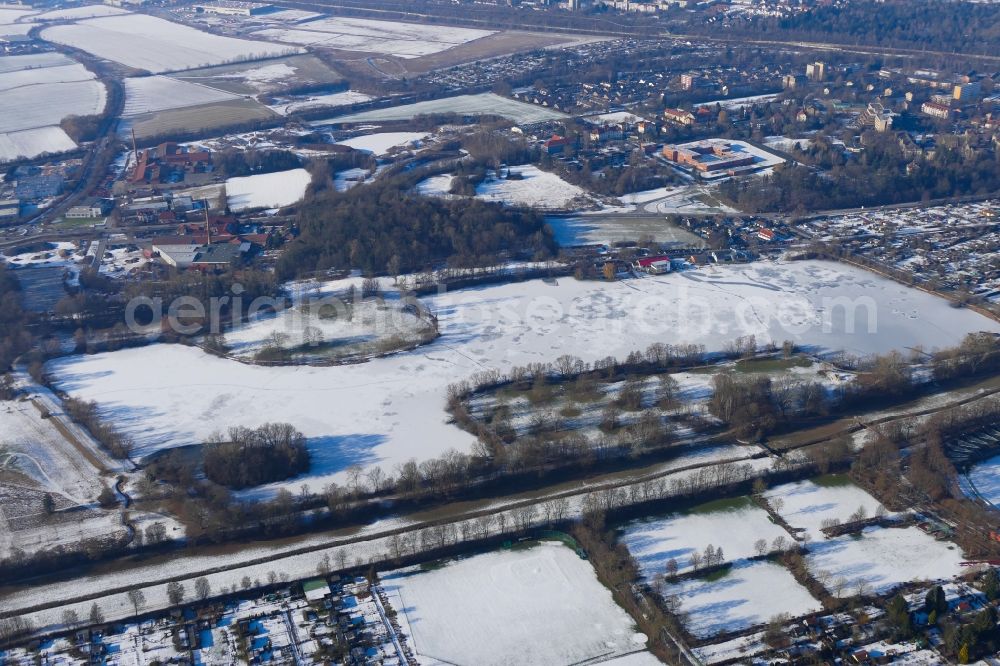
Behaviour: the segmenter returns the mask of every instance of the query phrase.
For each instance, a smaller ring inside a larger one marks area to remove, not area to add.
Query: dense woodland
[[[808,11],[788,17],[743,16],[729,19],[727,33],[752,35],[765,35],[769,38],[800,39],[843,44],[858,44],[979,54],[996,54],[1000,48],[1000,7],[990,3],[958,3],[933,0],[854,0],[824,6],[819,4]],[[703,25],[715,34],[718,30],[718,23]],[[697,22],[691,26],[698,30]]]
[[[908,163],[891,134],[874,136],[859,155],[847,157],[824,143],[802,154],[829,171],[819,171],[809,166],[792,165],[776,168],[772,174],[758,179],[732,179],[720,184],[720,193],[725,200],[745,211],[753,213],[768,211],[799,212],[883,205],[956,196],[989,194],[1000,190],[1000,153],[983,150],[964,150],[957,140],[948,142],[943,136],[931,157],[921,156]]]
[[[205,445],[203,452],[203,464],[206,477],[212,481],[230,488],[238,489],[286,479],[309,471],[310,460],[304,435],[288,423],[267,423],[255,429],[240,427],[230,428],[226,437],[220,436]]]
[[[303,165],[301,159],[291,152],[283,150],[250,151],[234,150],[226,150],[212,154],[212,158],[215,169],[225,177],[236,177],[276,172],[294,169]]]
[[[445,261],[454,266],[493,265],[499,258],[516,256],[549,257],[555,252],[555,243],[541,216],[533,212],[507,209],[499,205],[474,201],[447,201],[409,194],[395,179],[390,179],[340,193],[325,189],[301,207],[299,218],[300,236],[288,244],[277,265],[278,278],[286,279],[308,272],[350,267],[374,274],[391,274],[422,269]]]

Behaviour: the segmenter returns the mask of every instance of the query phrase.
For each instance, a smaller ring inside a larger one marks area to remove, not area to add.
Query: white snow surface
[[[533,165],[510,167],[509,172],[522,176],[520,180],[498,179],[492,175],[476,187],[476,197],[488,201],[499,202],[513,206],[528,206],[540,209],[561,209],[570,207],[577,201],[588,196],[582,188],[565,181],[556,174],[544,171]]]
[[[153,73],[176,71],[245,60],[251,60],[297,52],[294,48],[270,43],[219,36],[149,15],[130,13],[83,20],[73,24],[53,26],[45,29],[41,35],[44,39],[80,49],[99,57]]]
[[[836,581],[843,581],[845,585],[839,596],[850,596],[857,593],[859,584],[863,581],[867,593],[883,594],[904,583],[921,580],[940,581],[952,579],[964,572],[961,563],[965,558],[961,550],[953,543],[938,541],[914,526],[903,528],[865,528],[860,539],[847,535],[811,544],[805,559],[810,570],[816,576],[827,574],[830,582],[827,588],[838,595]]]
[[[310,172],[301,168],[286,171],[231,178],[226,181],[226,191],[230,210],[237,211],[260,208],[278,208],[294,204],[302,199],[311,180]]]
[[[775,487],[764,494],[770,502],[780,498],[780,506],[775,506],[776,510],[792,527],[805,529],[813,540],[821,540],[825,538],[821,530],[822,522],[828,519],[834,519],[842,523],[848,522],[850,516],[862,507],[869,518],[875,516],[881,504],[867,492],[852,483],[840,485],[821,485],[812,480],[805,480]]]
[[[106,100],[105,86],[96,80],[95,75],[80,64],[61,54],[44,53],[27,55],[0,57],[0,161],[36,156],[46,152],[61,152],[74,149],[76,145],[58,124],[69,115],[92,115],[100,113],[104,108]]]
[[[315,47],[324,47],[363,52],[388,54],[408,59],[440,52],[461,44],[495,34],[491,31],[462,28],[343,17],[325,17],[317,20],[296,24],[293,29],[269,28],[254,34],[277,41]]]
[[[475,664],[483,666],[543,666],[578,663],[599,656],[610,656],[634,651],[645,646],[645,636],[635,633],[632,620],[614,601],[610,592],[598,580],[590,565],[561,543],[546,542],[526,550],[493,552],[455,561],[432,571],[399,570],[380,577],[391,604],[395,607],[421,664]]]
[[[472,95],[463,95],[379,109],[375,109],[336,117],[330,119],[315,121],[312,125],[322,125],[331,123],[392,121],[397,120],[410,120],[420,115],[453,113],[472,116],[493,115],[504,117],[517,123],[529,124],[568,118],[566,114],[544,107],[515,100],[490,93]]]
[[[128,11],[114,6],[102,4],[92,4],[75,7],[53,10],[36,15],[31,19],[34,21],[57,20],[74,20],[90,18],[125,14],[129,13]]]
[[[976,494],[992,504],[1000,506],[1000,456],[994,456],[971,467],[967,474],[968,481],[974,486]],[[963,478],[963,486],[967,492],[972,491]]]
[[[711,580],[697,578],[684,580],[668,587],[668,592],[679,596],[682,612],[687,614],[686,628],[694,635],[702,638],[765,624],[774,616],[785,614],[795,617],[821,610],[823,605],[797,582],[791,573],[780,565],[767,561],[737,563],[723,578]]]
[[[271,109],[283,115],[311,108],[332,107],[343,106],[365,102],[372,99],[369,95],[356,91],[349,90],[340,92],[296,97],[270,106]]]
[[[179,80],[165,76],[130,77],[124,80],[126,100],[123,116],[130,117],[147,113],[239,99],[237,95],[199,84]]]
[[[771,522],[766,512],[759,507],[748,505],[740,508],[675,514],[665,518],[657,518],[634,521],[624,528],[621,540],[638,562],[643,577],[651,581],[664,573],[667,560],[674,559],[678,565],[678,572],[690,571],[691,567],[690,556],[695,552],[702,553],[708,545],[723,549],[725,561],[729,562],[754,556],[754,542],[763,537],[767,542],[769,551],[774,538],[781,536],[790,544],[791,539],[783,528]]]
[[[0,162],[12,160],[21,157],[29,158],[46,153],[56,153],[69,151],[76,148],[76,144],[60,126],[48,126],[39,128],[0,134]]]
[[[135,439],[139,457],[164,448],[202,441],[214,431],[233,425],[253,426],[268,421],[290,421],[307,436],[315,465],[309,483],[340,479],[350,464],[394,466],[411,458],[427,459],[453,448],[468,452],[474,437],[450,424],[444,409],[447,385],[486,369],[551,361],[563,354],[576,354],[588,362],[611,354],[621,358],[654,342],[704,344],[709,351],[721,351],[736,336],[755,333],[758,344],[789,339],[816,351],[881,352],[921,344],[928,348],[957,344],[968,331],[1000,331],[1000,326],[968,310],[954,310],[944,301],[855,268],[829,262],[813,261],[714,267],[619,283],[587,282],[564,279],[552,286],[540,280],[446,293],[423,300],[439,317],[441,338],[413,352],[396,354],[358,365],[330,367],[256,367],[207,355],[195,348],[166,344],[56,360],[48,364],[57,384],[73,396],[97,401],[101,412]],[[835,315],[828,330],[823,325],[824,299],[861,294],[872,298],[879,326],[849,334]],[[327,285],[332,290],[359,282],[353,280]]]
[[[393,147],[412,145],[416,146],[430,134],[426,132],[385,132],[359,136],[337,142],[340,145],[344,145],[360,151],[381,155],[387,154]]]

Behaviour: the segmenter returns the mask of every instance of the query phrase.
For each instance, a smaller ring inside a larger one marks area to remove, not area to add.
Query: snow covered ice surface
[[[302,199],[311,180],[310,172],[301,168],[286,171],[231,178],[226,181],[226,190],[229,208],[235,211],[262,208],[278,208],[294,204]]]
[[[726,266],[611,284],[563,279],[553,286],[540,280],[441,294],[424,300],[429,309],[438,315],[441,338],[421,348],[356,365],[332,367],[254,367],[208,355],[195,348],[167,344],[57,360],[48,365],[58,385],[73,396],[97,401],[102,413],[135,439],[138,455],[146,456],[160,449],[203,441],[214,431],[233,425],[253,426],[268,421],[288,421],[308,437],[315,464],[310,483],[330,481],[352,464],[392,466],[411,458],[428,459],[453,448],[467,452],[475,439],[449,423],[444,409],[447,385],[486,369],[551,361],[563,354],[575,354],[589,362],[611,354],[622,358],[655,342],[704,344],[709,351],[720,351],[736,336],[755,333],[758,344],[789,339],[819,351],[881,352],[922,343],[927,348],[957,344],[969,330],[1000,331],[998,325],[967,310],[954,310],[943,301],[851,267],[817,261]],[[847,333],[835,323],[828,331],[823,328],[823,298],[858,293],[871,295],[879,323],[874,332]],[[797,302],[785,324],[778,322],[779,310]],[[296,489],[302,480],[288,482]]]
[[[382,583],[421,664],[456,664],[540,666],[567,665],[602,656],[610,657],[636,651],[645,647],[646,636],[636,633],[632,619],[614,602],[610,592],[598,580],[590,564],[561,543],[545,542],[527,549],[493,552],[458,560],[428,571],[406,569],[381,575]]]

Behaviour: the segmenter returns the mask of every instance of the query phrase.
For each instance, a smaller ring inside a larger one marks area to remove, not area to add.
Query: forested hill
[[[729,19],[728,32],[784,39],[789,38],[823,42],[921,49],[994,56],[1000,54],[1000,4],[963,2],[943,0],[854,0],[836,5],[816,7],[791,17],[773,17],[743,16]],[[718,24],[706,25],[704,29],[718,32]]]
[[[300,235],[286,247],[278,263],[278,275],[282,280],[313,271],[333,268],[351,268],[374,274],[395,274],[423,269],[444,262],[452,266],[485,265],[509,256],[548,257],[554,253],[556,245],[541,216],[533,211],[508,209],[496,204],[472,200],[443,200],[411,194],[390,179],[383,183],[374,183],[341,193],[325,189],[300,208],[299,223]]]

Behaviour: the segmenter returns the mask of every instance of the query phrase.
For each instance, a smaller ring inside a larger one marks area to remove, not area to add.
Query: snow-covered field
[[[823,540],[822,523],[826,520],[835,520],[841,523],[849,522],[850,516],[863,507],[866,518],[874,517],[881,507],[880,503],[867,492],[845,479],[838,477],[828,477],[829,482],[819,483],[815,480],[808,480],[781,485],[766,492],[765,495],[780,515],[794,528],[805,530],[813,540]]]
[[[369,176],[369,170],[362,168],[352,168],[337,172],[334,176],[334,182],[335,190],[339,192],[344,192],[359,184],[364,182]]]
[[[141,14],[124,14],[83,20],[73,24],[53,26],[45,29],[41,35],[44,39],[83,50],[95,56],[154,73],[183,70],[244,60],[253,60],[298,51],[293,47],[264,42],[219,36],[152,16]]]
[[[278,208],[294,204],[302,199],[311,180],[309,172],[302,168],[287,171],[231,178],[226,181],[226,190],[230,210],[237,211],[260,208]]]
[[[308,109],[343,106],[370,101],[370,96],[360,92],[349,90],[340,92],[314,95],[307,95],[288,99],[269,106],[273,110],[283,115]]]
[[[706,185],[692,184],[657,189],[623,195],[619,199],[631,210],[641,210],[645,212],[665,215],[673,213],[701,214],[736,213],[736,210],[719,202]]]
[[[428,132],[387,132],[358,136],[338,142],[338,144],[348,146],[357,150],[380,155],[387,154],[394,147],[419,146],[421,141],[428,136]]]
[[[461,44],[495,34],[490,31],[445,26],[417,24],[342,17],[328,17],[304,23],[297,23],[294,28],[271,28],[260,31],[254,34],[270,40],[305,46],[334,48],[345,50],[387,54],[403,58],[414,58],[440,52]]]
[[[681,611],[687,615],[685,626],[693,634],[699,637],[708,637],[719,633],[735,631],[767,623],[773,617],[784,614],[795,617],[821,610],[823,605],[797,582],[791,573],[780,565],[767,561],[737,563],[722,577],[688,579],[667,587],[667,592],[678,595],[681,603]]]
[[[540,280],[441,294],[424,300],[438,316],[442,338],[418,350],[351,366],[262,368],[210,356],[190,347],[162,345],[56,360],[48,366],[59,386],[76,397],[97,401],[102,411],[135,439],[140,457],[162,448],[203,441],[212,431],[234,425],[254,426],[267,421],[290,421],[307,436],[318,465],[311,482],[329,481],[352,464],[392,466],[411,458],[431,458],[452,448],[468,451],[474,438],[448,423],[444,409],[446,386],[484,369],[551,361],[563,354],[575,354],[588,361],[610,355],[621,357],[655,342],[704,344],[709,351],[722,351],[735,336],[755,333],[758,344],[789,339],[820,353],[845,349],[856,352],[881,352],[921,344],[928,348],[957,344],[968,331],[1000,331],[1000,326],[968,310],[955,310],[943,301],[855,268],[829,262],[811,261],[720,266],[619,283],[581,282],[566,278],[553,285]],[[867,297],[877,324],[871,332],[863,324],[851,333],[834,298]],[[330,290],[347,288],[347,281],[330,285]]]
[[[69,444],[56,428],[51,419],[43,419],[38,409],[29,401],[0,401],[0,468],[12,468],[33,479],[44,488],[74,504],[88,504],[94,501],[102,488],[102,484],[95,470],[79,452]]]
[[[453,183],[455,176],[450,174],[443,174],[430,177],[420,182],[416,187],[416,191],[425,196],[438,196],[445,197],[450,196],[450,189]]]
[[[861,585],[867,593],[884,593],[906,582],[924,580],[947,580],[962,574],[961,562],[966,558],[955,544],[936,540],[915,526],[903,528],[866,528],[859,539],[849,535],[812,543],[806,558],[810,571],[821,580],[834,595],[845,596],[857,594]]]
[[[563,209],[587,199],[587,193],[581,188],[565,181],[555,174],[541,170],[532,164],[524,166],[510,167],[510,173],[520,175],[520,179],[498,179],[492,175],[476,187],[476,196],[486,201],[499,202],[513,206],[528,206],[539,209]]]
[[[76,145],[58,124],[68,115],[92,115],[100,113],[105,107],[106,92],[103,84],[96,80],[95,75],[82,65],[63,55],[46,53],[29,55],[0,57],[0,161],[13,159],[20,156],[31,157],[47,152],[57,152],[74,149]]]
[[[770,521],[768,513],[746,500],[730,508],[708,509],[676,514],[667,517],[634,521],[623,528],[621,540],[638,562],[644,578],[650,581],[665,573],[665,566],[668,560],[675,559],[679,572],[691,570],[691,553],[702,553],[708,545],[723,549],[725,561],[730,562],[758,555],[754,550],[755,540],[766,539],[769,553],[775,537],[783,537],[789,544],[792,540],[784,529]]]
[[[344,115],[311,123],[315,125],[323,125],[332,123],[393,121],[413,119],[417,116],[434,114],[489,115],[500,116],[520,124],[530,124],[568,118],[566,114],[544,107],[517,101],[491,93],[473,95],[464,95]]]
[[[995,456],[974,465],[967,473],[968,479],[975,486],[975,493],[992,504],[1000,506],[1000,456]]]
[[[31,157],[47,153],[58,153],[72,150],[76,148],[76,144],[59,126],[50,126],[40,128],[0,134],[0,162],[11,160],[20,157]]]
[[[597,657],[608,657],[643,649],[647,637],[636,633],[632,619],[615,603],[610,593],[598,580],[590,565],[561,543],[545,542],[528,549],[487,553],[452,562],[433,570],[406,569],[382,575],[382,583],[421,664],[453,664],[545,666],[574,664]]]
[[[46,12],[33,16],[31,20],[39,21],[74,20],[106,16],[118,15],[128,13],[127,10],[109,5],[101,4],[92,4],[64,9],[59,9]]]
[[[165,76],[130,77],[124,80],[126,95],[126,102],[123,115],[127,117],[147,113],[238,99],[237,95],[206,86],[179,80]]]
[[[769,136],[764,138],[764,145],[787,152],[789,152],[797,146],[803,150],[808,149],[812,144],[812,139],[806,138],[797,138],[782,136]]]
[[[657,243],[686,248],[699,248],[707,246],[704,239],[682,227],[670,223],[664,217],[649,215],[634,215],[596,211],[587,212],[570,216],[551,216],[546,219],[547,224],[552,228],[555,239],[561,247],[598,244],[610,244],[621,241],[630,241],[635,242],[648,235]]]

